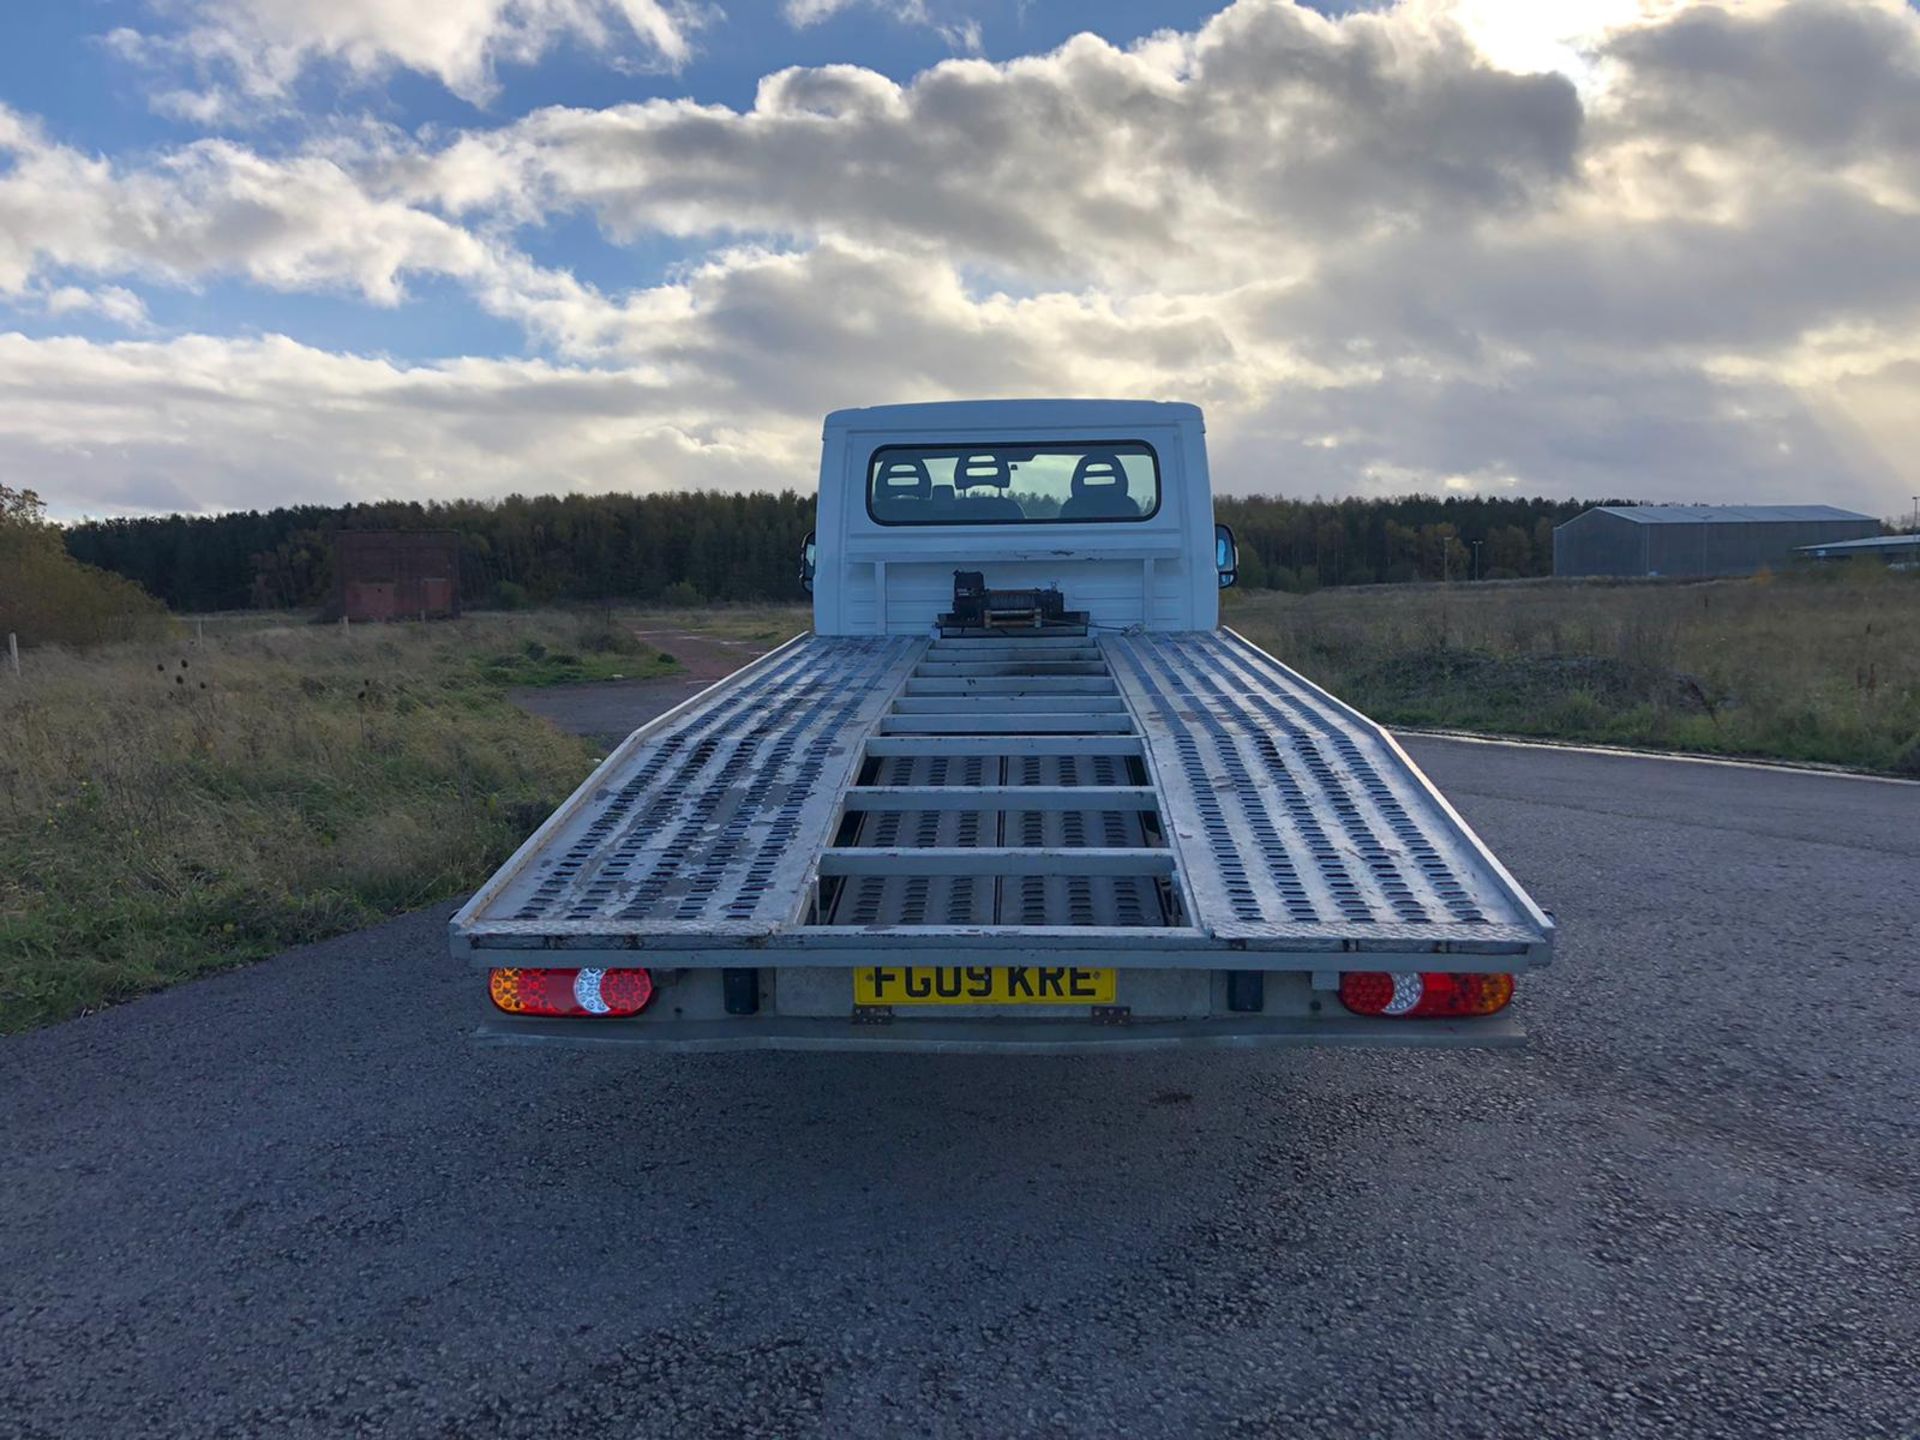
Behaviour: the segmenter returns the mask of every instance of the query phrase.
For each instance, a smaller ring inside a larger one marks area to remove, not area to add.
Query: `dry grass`
[[[0,1030],[19,1030],[464,891],[484,877],[588,772],[592,749],[515,709],[503,696],[509,685],[662,671],[661,659],[628,637],[576,616],[546,614],[371,627],[215,623],[171,641],[111,646],[81,654],[46,647],[23,656],[23,678],[0,675]]]
[[[30,650],[21,680],[0,673],[0,1031],[26,1028],[471,889],[585,776],[593,751],[515,709],[504,696],[511,686],[662,673],[671,664],[631,639],[630,629],[685,629],[772,644],[807,626],[804,606],[688,609],[607,617],[540,613],[342,630],[247,616],[178,626],[178,638],[74,652]],[[1310,595],[1230,594],[1227,622],[1382,721],[1830,762],[1920,774],[1920,577],[1865,571],[1693,585],[1517,585],[1338,589]]]
[[[683,631],[725,639],[751,641],[771,647],[812,628],[812,606],[805,604],[773,605],[729,604],[682,608],[660,608],[619,612],[622,620],[642,632]]]
[[[1866,564],[1785,575],[1692,584],[1527,581],[1507,583],[1340,588],[1300,597],[1276,592],[1227,592],[1225,621],[1371,715],[1390,723],[1836,764],[1908,775],[1920,774],[1920,577]],[[663,610],[635,617],[641,629],[684,629],[771,644],[811,625],[808,606]]]
[[[1831,763],[1920,775],[1920,578],[1867,565],[1783,576],[1682,585],[1533,583],[1336,589],[1301,597],[1268,593],[1230,594],[1226,622],[1375,718],[1385,722]]]

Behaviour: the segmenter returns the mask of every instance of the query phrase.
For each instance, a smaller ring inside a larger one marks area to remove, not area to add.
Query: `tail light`
[[[1497,973],[1346,972],[1341,978],[1339,994],[1344,1007],[1358,1015],[1400,1018],[1469,1017],[1490,1015],[1506,1007],[1513,996],[1514,982],[1511,974]]]
[[[650,971],[643,968],[583,969],[492,969],[488,987],[494,1005],[510,1015],[624,1017],[640,1013],[654,996],[654,986]]]

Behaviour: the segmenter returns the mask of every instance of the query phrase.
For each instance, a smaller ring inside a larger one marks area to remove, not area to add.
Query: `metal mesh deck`
[[[1544,951],[1551,927],[1384,733],[1240,638],[1222,632],[928,641],[909,637],[804,637],[635,734],[454,921],[457,933],[493,946],[732,948],[878,944],[1089,943],[1112,934],[1115,955],[1212,953],[1232,944],[1247,953]]]
[[[802,900],[814,859],[828,842],[839,798],[859,757],[861,741],[926,643],[916,638],[806,637],[769,656],[735,682],[719,686],[664,722],[636,733],[601,769],[590,793],[574,797],[518,869],[510,866],[475,918],[558,934],[709,932],[719,934],[763,933],[792,920]]]
[[[1538,941],[1539,932],[1496,865],[1399,751],[1371,725],[1239,637],[1217,632],[1112,636],[1101,643],[1143,729],[1201,928],[1231,940],[1495,943]]]

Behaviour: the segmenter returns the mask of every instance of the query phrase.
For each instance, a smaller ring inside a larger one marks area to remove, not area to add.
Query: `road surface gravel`
[[[636,1054],[475,1048],[465,1039],[485,1003],[478,976],[445,955],[446,906],[0,1045],[0,1436],[507,1435],[1676,1435],[1911,1436],[1920,1432],[1920,884],[1920,788],[1864,780],[1423,739],[1409,748],[1564,928],[1556,967],[1524,981],[1518,1005],[1533,1039],[1524,1052],[1271,1051],[1062,1058]],[[581,695],[583,730],[672,701],[671,682]]]

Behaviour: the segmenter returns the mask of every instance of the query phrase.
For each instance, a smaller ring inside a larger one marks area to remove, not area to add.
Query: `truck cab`
[[[988,401],[836,411],[825,424],[817,520],[801,569],[814,601],[814,627],[667,714],[641,725],[452,920],[452,951],[486,974],[484,1038],[499,1043],[602,1043],[693,1051],[749,1048],[1037,1053],[1190,1046],[1516,1043],[1514,977],[1549,961],[1554,927],[1384,730],[1219,623],[1219,593],[1235,578],[1234,538],[1214,521],[1201,412],[1191,405],[1113,401]]]
[[[1157,402],[1023,400],[892,406],[834,412],[825,423],[816,534],[813,629],[820,635],[923,634],[949,606],[956,571],[982,571],[993,590],[1059,589],[1096,630],[1211,631],[1219,617],[1215,525],[1201,411],[1195,405]]]

